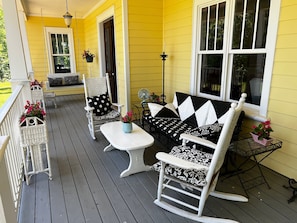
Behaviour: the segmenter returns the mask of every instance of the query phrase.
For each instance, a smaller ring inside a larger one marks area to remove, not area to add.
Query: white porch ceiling
[[[41,16],[41,14],[45,17],[63,17],[66,11],[66,0],[18,0],[19,5],[20,9],[24,11],[27,16]],[[71,15],[75,18],[83,18],[89,14],[91,12],[97,7],[105,1],[106,0],[68,0],[68,10]]]

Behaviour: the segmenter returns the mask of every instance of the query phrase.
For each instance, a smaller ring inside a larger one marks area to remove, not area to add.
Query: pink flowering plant
[[[261,122],[258,126],[254,125],[252,126],[253,130],[252,133],[258,136],[259,141],[260,140],[266,138],[264,139],[269,139],[270,137],[270,133],[274,131],[273,130],[271,127],[271,123],[270,120],[266,120],[265,122]]]
[[[127,123],[131,123],[133,120],[133,112],[132,111],[128,111],[125,116],[122,116],[121,118],[122,122]]]
[[[39,85],[41,88],[43,85],[43,83],[38,81],[39,80],[34,79],[34,80],[30,82],[30,87],[37,85]]]
[[[32,103],[29,103],[31,102],[27,100],[27,104],[24,106],[25,110],[25,111],[22,115],[20,119],[21,124],[23,122],[25,118],[30,117],[37,117],[41,119],[43,121],[46,114],[43,108],[42,108],[40,103],[38,101],[36,104]]]

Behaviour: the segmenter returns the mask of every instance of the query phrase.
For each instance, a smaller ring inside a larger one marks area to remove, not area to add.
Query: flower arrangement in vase
[[[252,136],[254,140],[255,141],[263,145],[267,145],[271,143],[272,139],[270,137],[270,133],[274,131],[273,130],[271,127],[271,123],[270,120],[266,120],[265,122],[261,122],[258,126],[254,125],[252,126],[253,130],[251,133]]]
[[[126,133],[131,133],[132,131],[132,125],[133,117],[133,113],[132,111],[128,111],[125,115],[121,117],[121,121],[123,122],[123,131]]]
[[[25,112],[21,115],[20,120],[20,124],[21,126],[26,125],[26,118],[29,118],[36,117],[41,120],[44,120],[46,115],[46,113],[39,102],[35,103],[29,103],[31,102],[27,100],[27,104],[24,106],[25,110]]]
[[[93,58],[96,56],[88,50],[84,50],[83,55],[82,53],[82,57],[84,60],[85,58],[87,62],[93,62]]]

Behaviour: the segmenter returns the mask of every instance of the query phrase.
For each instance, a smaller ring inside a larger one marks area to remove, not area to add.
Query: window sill
[[[248,108],[244,108],[245,116],[247,118],[255,121],[262,122],[266,121],[268,119],[267,117],[260,114],[259,111],[259,110]]]

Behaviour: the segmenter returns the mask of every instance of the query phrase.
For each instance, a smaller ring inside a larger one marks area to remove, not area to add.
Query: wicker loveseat
[[[150,131],[154,131],[166,136],[169,139],[173,140],[174,143],[181,144],[180,135],[183,133],[188,133],[197,136],[203,137],[215,141],[218,137],[224,123],[226,115],[231,103],[217,100],[213,100],[184,93],[176,92],[174,96],[173,102],[163,105],[156,103],[148,103],[148,110],[144,111],[142,121],[143,125],[148,124]],[[244,113],[242,110],[233,134],[233,139],[236,139],[241,129],[242,122],[244,117]]]

